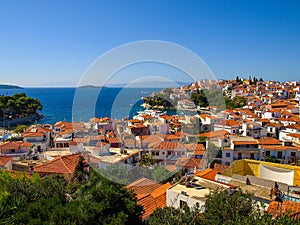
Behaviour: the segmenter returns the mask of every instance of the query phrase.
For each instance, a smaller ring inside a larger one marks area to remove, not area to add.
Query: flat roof
[[[203,201],[210,192],[210,190],[217,190],[221,188],[225,188],[223,189],[229,188],[229,186],[225,184],[218,183],[210,180],[195,176],[193,179],[194,181],[191,183],[195,184],[191,186],[193,187],[188,187],[184,184],[178,183],[169,188],[169,190],[171,190],[179,194],[183,192],[182,191],[186,192],[188,196],[197,199],[203,199]]]
[[[136,149],[123,149],[127,151],[127,153],[120,154],[120,148],[110,148],[110,150],[108,150],[112,153],[111,155],[97,156],[94,155],[92,156],[98,159],[103,162],[107,163],[112,164],[119,162],[136,154],[137,154],[142,150]]]

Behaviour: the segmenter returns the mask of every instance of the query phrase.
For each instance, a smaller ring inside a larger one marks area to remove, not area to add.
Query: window
[[[225,162],[226,167],[227,166],[230,166],[230,162]]]
[[[230,157],[231,155],[231,153],[226,153],[226,157]]]
[[[266,156],[270,156],[270,151],[266,151]]]
[[[282,151],[278,151],[277,156],[279,159],[282,159]]]
[[[184,208],[187,204],[185,201],[181,200],[180,201],[180,209],[184,209]]]
[[[242,153],[238,153],[238,159],[242,159]]]
[[[295,157],[296,156],[296,152],[291,152],[291,157]]]

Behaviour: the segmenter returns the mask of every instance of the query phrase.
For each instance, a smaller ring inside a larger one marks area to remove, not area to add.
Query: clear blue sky
[[[97,58],[109,50],[125,43],[142,40],[161,40],[173,42],[188,48],[200,56],[210,67],[218,79],[225,78],[233,78],[237,75],[245,77],[249,74],[267,79],[284,80],[300,80],[300,1],[281,1],[269,0],[234,1],[168,0],[108,1],[35,0],[18,1],[12,0],[1,0],[0,5],[0,83],[17,84],[23,86],[68,86],[77,84],[87,67]]]

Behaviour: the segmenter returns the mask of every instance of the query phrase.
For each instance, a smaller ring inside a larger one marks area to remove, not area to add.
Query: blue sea
[[[126,117],[131,117],[144,108],[140,106],[143,102],[141,98],[149,95],[153,92],[159,91],[162,89],[154,88],[98,88],[53,88],[27,88],[23,89],[0,89],[0,95],[11,95],[18,93],[25,92],[27,96],[39,99],[44,107],[40,113],[45,116],[38,123],[48,123],[53,124],[58,121],[87,121],[93,117],[109,117],[115,119],[120,119]]]

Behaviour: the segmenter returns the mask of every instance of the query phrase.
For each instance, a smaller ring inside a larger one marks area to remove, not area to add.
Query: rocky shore
[[[34,122],[39,120],[44,117],[44,116],[38,113],[36,113],[34,114],[26,117],[11,119],[6,119],[5,122],[5,127],[7,128],[14,127],[18,125],[25,124],[30,124]],[[0,123],[0,127],[3,127],[3,120],[1,120]]]

